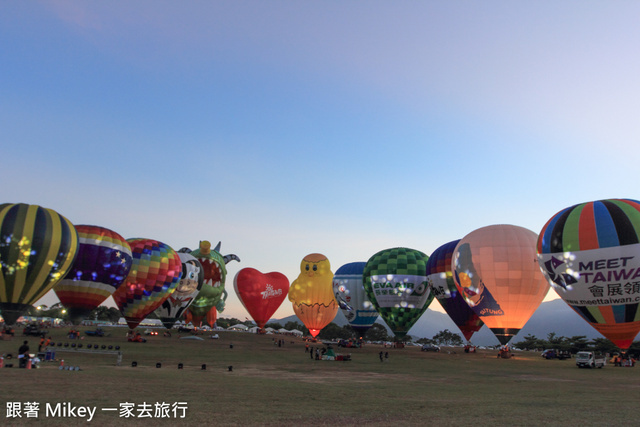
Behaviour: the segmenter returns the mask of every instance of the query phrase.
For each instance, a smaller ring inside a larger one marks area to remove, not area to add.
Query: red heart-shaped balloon
[[[280,306],[288,294],[289,286],[289,281],[284,274],[277,272],[272,272],[264,274],[257,270],[252,268],[243,268],[236,275],[234,279],[234,287],[238,297],[253,319],[260,328],[264,327],[271,317]]]

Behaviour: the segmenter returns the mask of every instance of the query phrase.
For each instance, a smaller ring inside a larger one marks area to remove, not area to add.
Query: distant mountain
[[[532,335],[545,340],[549,333],[555,332],[556,336],[572,337],[577,336],[585,336],[589,339],[604,337],[592,327],[563,301],[558,299],[542,303],[522,329],[512,340],[513,343],[520,341],[527,335]],[[460,332],[457,327],[446,314],[428,309],[409,332],[414,336],[431,338],[441,330],[448,329],[453,332]],[[484,326],[481,330],[474,334],[471,341],[477,345],[499,345],[498,341],[488,327]]]
[[[532,335],[545,340],[549,333],[554,332],[558,336],[572,337],[577,336],[585,336],[589,339],[604,337],[585,321],[562,300],[558,299],[542,303],[523,328],[513,339],[514,343],[522,340],[526,335]],[[415,338],[430,338],[446,329],[452,332],[460,333],[457,327],[447,314],[428,309],[410,330],[409,334]],[[474,334],[471,341],[475,344],[484,346],[499,345],[498,341],[488,327],[484,326],[481,330]],[[340,326],[348,325],[348,322],[340,310],[333,322]],[[290,321],[300,322],[296,315],[280,319],[273,319],[269,322],[277,322],[283,325]],[[386,326],[382,320],[378,318],[378,322]]]

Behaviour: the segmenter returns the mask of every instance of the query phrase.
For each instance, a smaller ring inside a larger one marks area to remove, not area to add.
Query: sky
[[[428,1],[162,1],[52,1],[0,2],[0,202],[37,204],[57,211],[73,223],[105,226],[128,238],[140,237],[158,240],[176,248],[197,248],[199,240],[222,241],[221,254],[236,254],[242,261],[229,263],[226,287],[229,295],[223,317],[249,317],[233,291],[233,277],[243,267],[282,272],[293,282],[305,255],[318,252],[328,256],[333,271],[348,262],[365,261],[382,249],[404,246],[429,254],[441,245],[490,224],[516,224],[538,233],[552,215],[573,204],[608,198],[640,198],[635,161],[640,155],[640,54],[640,3],[629,1]],[[274,318],[294,314],[286,299]],[[39,302],[49,304],[58,301],[52,291]]]

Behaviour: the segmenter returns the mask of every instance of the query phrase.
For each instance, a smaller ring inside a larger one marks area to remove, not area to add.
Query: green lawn
[[[640,411],[640,377],[636,368],[577,369],[573,360],[544,360],[536,353],[516,353],[516,359],[497,359],[495,350],[466,355],[461,349],[443,349],[442,353],[421,352],[419,348],[385,349],[375,345],[340,352],[351,354],[353,361],[347,362],[310,360],[301,339],[286,337],[283,348],[273,344],[274,335],[259,336],[240,332],[219,332],[220,339],[182,340],[175,333],[171,339],[156,335],[143,344],[125,342],[125,328],[107,328],[111,335],[104,338],[84,338],[82,344],[120,345],[123,353],[122,367],[115,366],[116,356],[58,352],[56,356],[68,365],[80,366],[81,371],[62,371],[58,369],[59,361],[43,363],[40,369],[25,370],[13,368],[0,370],[0,396],[6,408],[6,402],[37,402],[40,406],[38,418],[7,419],[5,410],[2,424],[87,425],[86,419],[45,416],[45,406],[67,401],[76,405],[98,407],[92,425],[176,425],[176,418],[121,418],[118,412],[103,411],[127,402],[134,404],[134,413],[149,405],[186,402],[186,416],[181,425],[391,425],[559,425],[636,425]],[[13,341],[0,341],[0,352],[15,354],[24,337],[17,335]],[[52,330],[53,341],[78,342],[63,337],[68,329]],[[378,354],[381,350],[389,352],[389,359],[381,364]],[[29,337],[31,350],[37,349],[38,338]],[[176,369],[179,363],[184,363],[184,370]],[[133,360],[138,366],[130,367]]]

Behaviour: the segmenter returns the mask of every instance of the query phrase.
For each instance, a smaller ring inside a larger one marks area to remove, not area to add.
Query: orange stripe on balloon
[[[597,232],[595,223],[594,208],[593,202],[586,203],[582,211],[579,222],[579,228],[580,250],[587,250],[600,248],[597,236]]]
[[[600,305],[599,310],[603,317],[606,324],[615,324],[616,322],[612,307],[610,306],[601,306]]]

